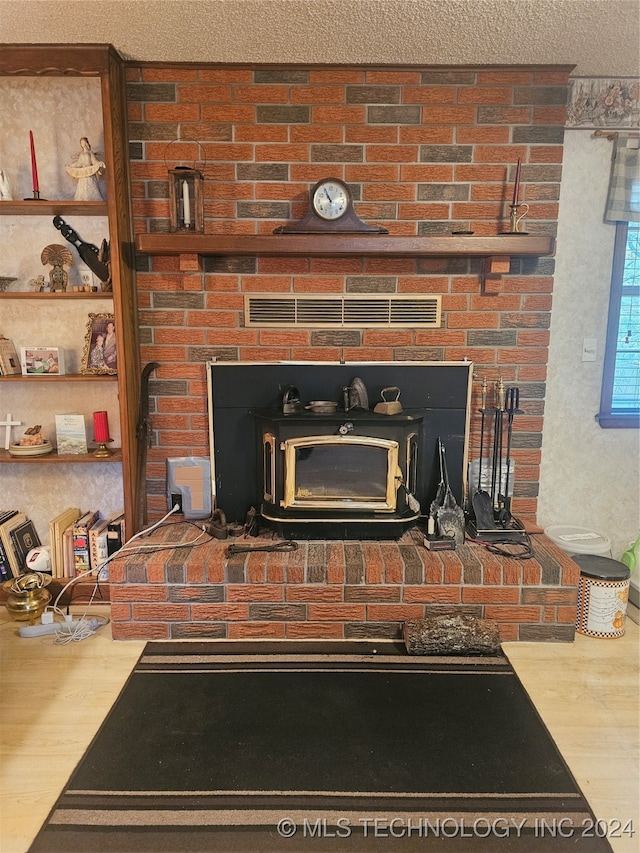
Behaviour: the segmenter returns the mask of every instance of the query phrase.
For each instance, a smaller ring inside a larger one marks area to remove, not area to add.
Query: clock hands
[[[324,189],[325,194],[327,197],[331,205],[333,202],[333,201],[326,187]]]

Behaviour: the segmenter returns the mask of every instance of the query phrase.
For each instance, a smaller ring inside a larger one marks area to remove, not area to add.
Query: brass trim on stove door
[[[418,437],[416,433],[410,433],[406,439],[405,477],[405,484],[406,490],[412,494],[415,494],[417,483],[417,439]]]
[[[271,503],[275,503],[275,492],[276,472],[275,468],[276,462],[276,439],[270,432],[263,434],[263,499]]]
[[[295,507],[309,509],[339,509],[355,511],[372,511],[395,512],[397,505],[397,491],[402,480],[402,473],[399,467],[399,446],[397,441],[368,436],[336,435],[310,436],[288,439],[281,443],[280,447],[284,452],[284,496],[280,504],[283,508]],[[321,500],[301,500],[296,497],[296,450],[303,447],[311,447],[319,445],[357,445],[365,447],[377,447],[387,451],[387,466],[386,493],[384,499],[345,500],[337,497]]]

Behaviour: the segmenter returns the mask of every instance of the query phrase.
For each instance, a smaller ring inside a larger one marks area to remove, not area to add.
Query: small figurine
[[[0,200],[12,200],[12,193],[10,184],[7,176],[4,170],[0,169]]]
[[[37,277],[29,281],[29,285],[33,288],[34,292],[44,292],[48,289],[48,285],[46,283],[44,275],[38,275]]]
[[[68,174],[78,181],[74,199],[80,201],[99,201],[104,200],[100,186],[99,180],[106,167],[104,162],[97,159],[86,136],[80,139],[81,150],[73,163],[65,167]]]
[[[24,436],[19,441],[19,446],[38,446],[44,444],[45,440],[41,432],[41,425],[36,425],[24,431]]]
[[[68,274],[63,266],[73,266],[73,257],[70,251],[65,247],[58,244],[50,244],[43,249],[41,256],[42,265],[52,265],[53,267],[49,274],[50,287],[52,291],[59,291],[66,292],[68,284]]]

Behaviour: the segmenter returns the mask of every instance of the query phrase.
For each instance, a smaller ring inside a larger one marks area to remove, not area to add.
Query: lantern
[[[169,170],[169,188],[171,227],[172,232],[182,232],[203,233],[204,229],[203,204],[203,174],[195,168],[184,166],[180,166]]]

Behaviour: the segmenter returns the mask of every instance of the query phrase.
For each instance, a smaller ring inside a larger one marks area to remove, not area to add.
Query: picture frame
[[[21,374],[21,363],[14,344],[10,339],[0,336],[0,375],[6,376],[11,375]]]
[[[21,367],[22,375],[45,376],[64,375],[65,371],[64,352],[61,348],[53,346],[49,347],[45,346],[30,346],[25,347],[21,347]]]
[[[87,324],[81,369],[81,374],[88,375],[117,375],[117,359],[115,318],[113,314],[99,313],[90,313]]]

